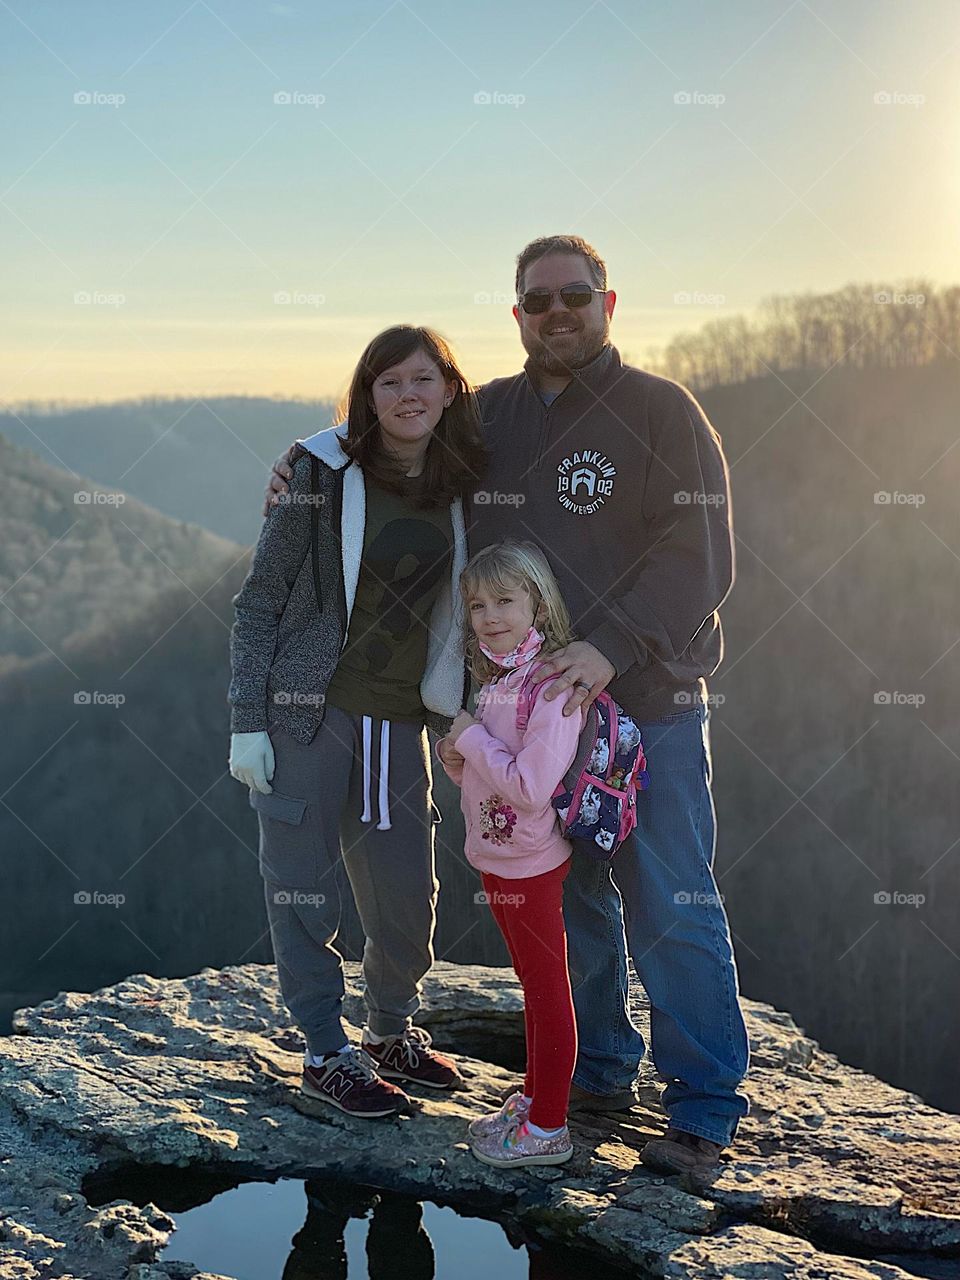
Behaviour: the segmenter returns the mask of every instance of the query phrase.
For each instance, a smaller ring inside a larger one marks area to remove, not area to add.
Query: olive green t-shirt
[[[419,691],[426,661],[430,612],[451,569],[452,532],[449,506],[428,510],[417,509],[409,498],[388,492],[366,479],[366,516],[363,552],[346,645],[326,693],[326,701],[348,712],[392,720],[423,721],[425,711]]]

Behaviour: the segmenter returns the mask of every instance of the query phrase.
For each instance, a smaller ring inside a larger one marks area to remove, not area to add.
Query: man
[[[643,1164],[664,1172],[711,1172],[749,1106],[739,1087],[750,1061],[729,927],[713,873],[716,836],[706,679],[723,657],[718,609],[732,586],[734,567],[728,471],[719,438],[692,395],[677,384],[623,364],[608,335],[616,303],[602,258],[584,239],[563,235],[540,238],[517,257],[515,317],[528,358],[522,373],[490,382],[479,390],[490,463],[469,515],[470,553],[508,536],[537,541],[550,560],[579,636],[546,665],[541,677],[561,673],[545,697],[565,696],[568,715],[606,688],[641,729],[651,785],[638,799],[638,826],[611,864],[575,855],[565,889],[564,910],[580,1047],[570,1107],[605,1112],[629,1106],[645,1045],[628,1012],[628,954],[651,1003],[651,1056],[666,1083],[662,1100],[670,1122],[665,1136],[645,1144]],[[282,492],[289,468],[279,460],[267,496]]]

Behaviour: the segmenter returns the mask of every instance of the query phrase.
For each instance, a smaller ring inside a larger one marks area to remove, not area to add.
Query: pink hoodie
[[[526,663],[484,686],[481,721],[463,731],[453,745],[465,758],[464,766],[450,767],[440,761],[451,780],[461,787],[461,804],[466,826],[465,855],[473,867],[511,880],[541,875],[563,864],[571,855],[571,843],[561,835],[557,815],[549,800],[574,758],[586,714],[563,715],[566,693],[548,701],[543,692],[554,676],[547,679],[538,693],[524,734],[516,728],[517,693],[532,666]]]

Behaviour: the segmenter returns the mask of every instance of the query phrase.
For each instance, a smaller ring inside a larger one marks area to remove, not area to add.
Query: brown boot
[[[657,1172],[669,1175],[681,1173],[710,1174],[717,1171],[723,1146],[711,1141],[669,1126],[662,1138],[647,1141],[641,1152],[640,1159],[644,1166]]]
[[[568,1108],[571,1113],[603,1113],[628,1111],[636,1105],[638,1100],[633,1090],[625,1089],[613,1094],[595,1094],[571,1083]]]

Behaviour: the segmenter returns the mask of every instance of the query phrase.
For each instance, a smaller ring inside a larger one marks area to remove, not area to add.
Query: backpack
[[[639,727],[606,691],[599,694],[589,708],[585,725],[581,731],[574,760],[555,790],[551,802],[558,815],[562,834],[573,842],[575,850],[603,861],[611,860],[637,823],[636,801],[637,791],[647,789],[649,780]],[[534,670],[545,664],[536,664],[518,691],[516,724],[519,731],[525,730],[541,684],[530,686]]]

